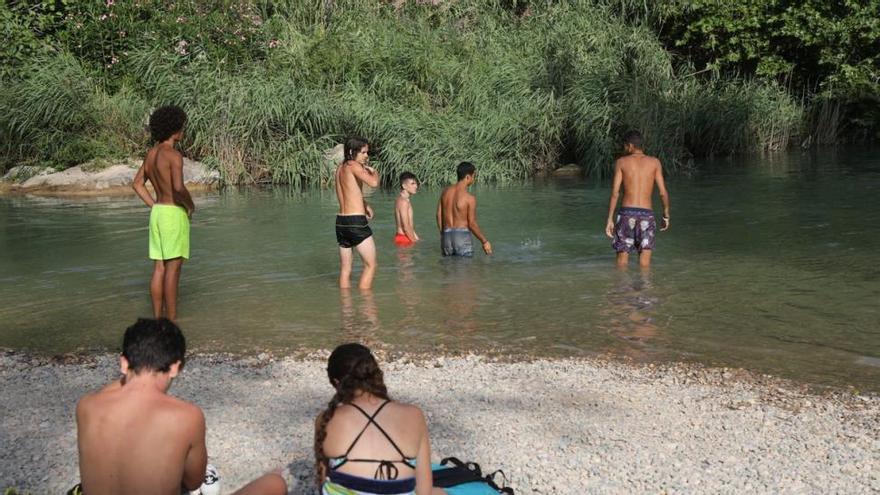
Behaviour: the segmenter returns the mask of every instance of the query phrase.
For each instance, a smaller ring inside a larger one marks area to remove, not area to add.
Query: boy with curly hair
[[[180,107],[171,105],[162,107],[153,112],[149,120],[149,127],[154,145],[148,152],[134,179],[133,188],[137,194],[151,210],[149,224],[149,258],[155,261],[150,287],[154,318],[164,317],[173,321],[177,318],[177,293],[183,260],[190,257],[190,220],[195,208],[191,196],[184,183],[183,170],[183,157],[174,145],[181,140],[187,116]],[[148,179],[155,192],[155,199],[150,193],[146,186]]]

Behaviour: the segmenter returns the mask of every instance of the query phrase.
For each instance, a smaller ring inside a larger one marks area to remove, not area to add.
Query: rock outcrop
[[[13,167],[3,178],[4,182],[11,183],[10,190],[27,192],[36,191],[72,192],[76,193],[89,192],[108,192],[115,189],[123,190],[131,185],[141,162],[132,159],[122,163],[95,170],[96,166],[92,163],[80,165],[58,172],[53,169],[28,166]],[[220,175],[218,171],[210,169],[202,163],[184,158],[184,180],[187,185],[208,188],[220,183]]]

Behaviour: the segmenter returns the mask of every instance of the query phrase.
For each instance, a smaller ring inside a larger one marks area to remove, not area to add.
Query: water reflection
[[[372,290],[360,290],[354,293],[352,289],[340,289],[340,313],[342,342],[357,342],[372,348],[380,347],[381,343],[379,336],[380,330],[380,323],[378,311]]]
[[[628,345],[614,348],[616,352],[622,351],[627,355],[635,359],[644,359],[648,357],[649,344],[657,337],[659,332],[656,320],[656,315],[660,305],[660,300],[654,287],[652,269],[640,267],[636,270],[618,269],[609,280],[606,296],[607,301],[600,314],[606,322],[608,332]]]
[[[478,275],[475,271],[474,259],[449,257],[441,260],[442,283],[441,302],[444,309],[444,329],[450,339],[450,344],[459,348],[468,348],[467,344],[473,335],[477,333],[479,325],[474,313],[477,308],[477,285],[474,277]]]
[[[421,298],[420,289],[416,275],[416,266],[413,249],[405,247],[397,249],[398,271],[398,277],[395,289],[398,302],[402,309],[403,314],[400,321],[400,327],[405,330],[412,328],[417,329],[420,323],[419,314],[419,309],[421,305]]]

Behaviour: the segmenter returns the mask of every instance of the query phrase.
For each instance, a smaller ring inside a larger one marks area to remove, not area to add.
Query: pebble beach
[[[584,493],[880,493],[880,398],[851,391],[822,391],[741,370],[715,369],[682,364],[654,365],[592,359],[501,361],[478,355],[427,358],[402,355],[381,359],[390,393],[395,399],[421,405],[429,421],[434,461],[449,455],[480,463],[486,472],[501,468],[517,494]],[[283,468],[292,494],[314,493],[312,451],[313,420],[333,394],[324,373],[325,351],[297,357],[237,357],[204,355],[191,358],[170,393],[199,405],[207,415],[209,461],[219,469],[223,491],[228,493],[265,471]],[[77,398],[119,376],[116,357],[108,354],[55,360],[8,352],[0,357],[0,482],[0,488],[12,487],[35,494],[62,493],[78,481],[74,411]]]

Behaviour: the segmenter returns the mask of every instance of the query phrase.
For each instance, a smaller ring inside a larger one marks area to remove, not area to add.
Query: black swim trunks
[[[372,231],[368,225],[368,221],[366,215],[337,215],[336,220],[336,232],[337,242],[340,247],[347,248],[355,247],[372,235]]]

